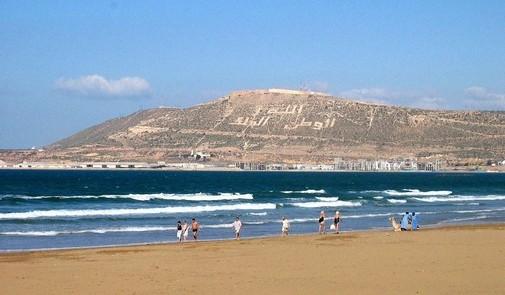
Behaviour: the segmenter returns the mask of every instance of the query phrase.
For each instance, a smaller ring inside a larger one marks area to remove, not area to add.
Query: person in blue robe
[[[412,230],[416,230],[419,229],[419,223],[418,216],[416,216],[415,212],[412,212]]]
[[[409,212],[406,212],[403,216],[401,222],[401,226],[400,226],[402,231],[406,231],[408,227]]]

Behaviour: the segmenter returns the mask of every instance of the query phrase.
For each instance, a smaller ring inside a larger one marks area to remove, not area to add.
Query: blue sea
[[[254,237],[280,234],[282,216],[286,216],[291,222],[290,233],[297,234],[317,232],[319,212],[323,209],[329,218],[333,217],[336,210],[340,211],[342,221],[340,230],[349,231],[389,227],[388,216],[396,216],[399,220],[403,211],[415,211],[422,226],[474,223],[505,222],[505,174],[493,173],[416,173],[262,172],[200,172],[176,171],[13,170],[0,170],[0,251],[115,245],[176,241],[176,222],[196,218],[202,225],[201,240],[234,238],[231,223],[239,215],[244,225],[242,237]]]

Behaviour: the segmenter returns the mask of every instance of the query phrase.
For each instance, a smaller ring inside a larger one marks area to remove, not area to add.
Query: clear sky
[[[505,1],[193,1],[0,1],[0,148],[21,148],[46,145],[102,121],[142,109],[163,105],[185,107],[224,95],[233,90],[277,87],[298,89],[302,87],[366,101],[429,108],[505,110]]]

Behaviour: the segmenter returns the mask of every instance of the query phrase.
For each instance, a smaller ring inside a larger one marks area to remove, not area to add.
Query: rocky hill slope
[[[211,159],[225,161],[308,162],[327,162],[336,157],[355,158],[405,158],[478,159],[503,157],[505,150],[505,112],[477,112],[435,111],[362,103],[315,93],[272,89],[237,92],[210,102],[185,109],[166,108],[150,109],[119,118],[91,127],[48,147],[48,154],[53,158],[83,160],[163,160],[185,156],[193,150],[213,154]]]

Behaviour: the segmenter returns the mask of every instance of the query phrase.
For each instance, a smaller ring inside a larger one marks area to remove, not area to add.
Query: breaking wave
[[[446,196],[452,194],[452,191],[445,190],[435,191],[421,191],[417,189],[405,189],[401,191],[393,190],[386,190],[382,192],[390,196]]]
[[[223,224],[207,225],[201,225],[201,228],[230,228],[234,225],[231,223],[227,224]]]
[[[83,234],[88,233],[101,234],[119,232],[143,232],[162,231],[166,231],[175,230],[175,227],[124,227],[122,228],[104,228],[92,229],[69,231],[18,231],[4,232],[0,232],[0,235],[6,235],[29,236],[54,236],[66,234]]]
[[[27,236],[55,236],[59,235],[82,234],[86,234],[90,233],[95,234],[118,233],[123,232],[144,232],[167,231],[174,231],[177,229],[174,227],[122,227],[118,228],[102,228],[92,229],[76,230],[54,231],[16,231],[0,232],[0,235]],[[229,224],[221,224],[201,225],[201,228],[232,228],[232,223]],[[262,224],[265,222],[247,222],[246,224]]]
[[[327,202],[338,201],[339,199],[339,197],[317,197],[315,198],[321,201]]]
[[[403,199],[387,199],[388,202],[394,204],[403,204],[407,202],[407,200]]]
[[[318,190],[310,189],[306,189],[308,190],[294,191],[281,191],[281,193],[288,194],[296,193],[305,194],[323,194],[327,192],[323,189]]]
[[[38,210],[26,212],[0,213],[0,219],[24,219],[41,218],[64,217],[106,216],[135,215],[163,214],[184,213],[191,213],[234,210],[260,210],[275,209],[277,204],[267,203],[256,204],[248,203],[242,204],[220,205],[193,206],[189,207],[188,206],[172,207],[150,208],[118,209],[95,209],[73,210]]]
[[[265,212],[251,212],[249,213],[248,214],[248,215],[259,216],[265,216],[269,213]]]
[[[335,207],[356,207],[361,206],[361,202],[346,201],[342,201],[338,200],[336,201],[327,201],[313,202],[295,203],[291,203],[290,205],[298,207],[307,208],[314,208]]]
[[[460,196],[438,197],[430,197],[420,198],[416,197],[412,198],[414,200],[424,202],[444,202],[465,201],[486,201],[505,200],[505,196],[501,195],[487,195],[485,196]]]
[[[352,215],[344,216],[342,217],[349,218],[367,218],[380,217],[384,217],[396,215],[400,215],[402,213],[398,213],[397,212],[393,213],[384,213],[370,214]]]

